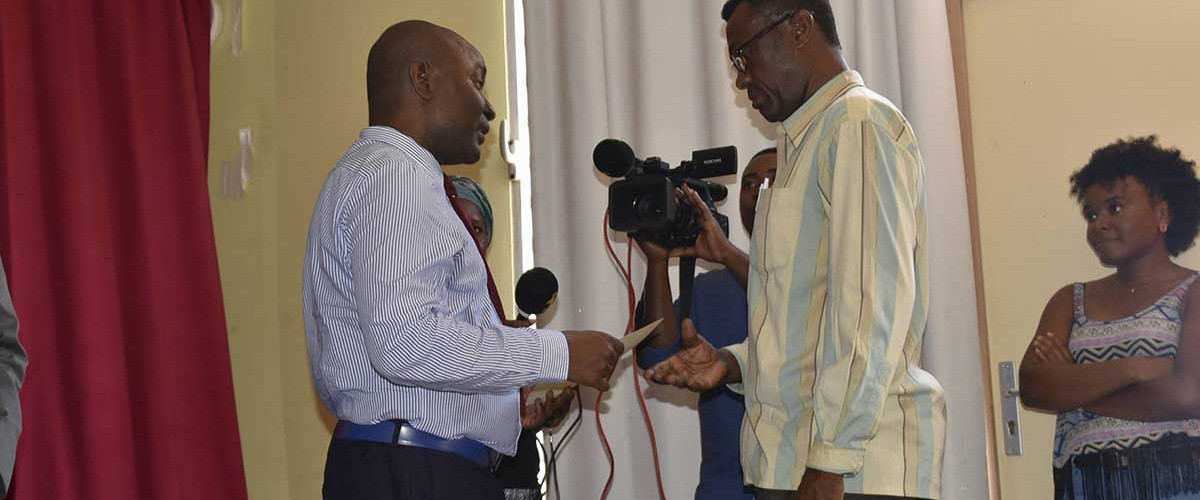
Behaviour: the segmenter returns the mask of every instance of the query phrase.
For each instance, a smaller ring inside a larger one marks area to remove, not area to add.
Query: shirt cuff
[[[559,383],[567,380],[569,365],[569,352],[564,334],[559,330],[534,330],[540,339],[542,348],[542,354],[540,370],[537,378],[532,385]]]
[[[748,353],[748,348],[747,343],[743,342],[725,347],[722,349],[728,352],[734,357],[738,364],[742,374],[742,378],[744,381],[747,375],[746,372]],[[745,388],[742,382],[732,383],[726,385],[730,390],[740,395],[744,395]]]
[[[821,443],[813,443],[810,448],[806,467],[826,472],[845,475],[857,474],[863,466],[865,451],[859,450],[838,449]]]

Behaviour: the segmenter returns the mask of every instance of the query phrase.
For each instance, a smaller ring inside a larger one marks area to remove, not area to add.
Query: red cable
[[[600,410],[604,392],[598,392],[596,401],[594,408],[595,419],[599,438],[606,455],[609,466],[609,473],[601,495],[599,500],[606,500],[611,489],[615,474],[615,459],[603,428]],[[608,256],[615,262],[623,277],[627,273],[612,248],[607,231],[609,216],[608,212],[606,211],[602,229],[604,233],[603,237]]]
[[[636,374],[637,362],[637,354],[636,349],[633,354],[633,362],[635,373],[633,377],[635,392],[649,436],[655,472],[657,486],[660,500],[666,500],[665,491],[662,479],[660,461],[657,446],[656,435],[651,418],[648,411],[640,384],[640,377]],[[631,241],[628,247],[626,266],[626,282],[629,295],[630,313],[630,323],[627,331],[632,332],[634,328],[634,316],[636,309],[636,300],[630,272],[631,268],[632,248],[633,242]]]
[[[628,335],[634,331],[635,322],[636,298],[631,276],[632,262],[632,251],[633,241],[628,242],[625,266],[623,265],[612,246],[607,233],[609,215],[606,211],[603,227],[605,246],[609,257],[616,266],[624,281],[627,293],[629,313],[629,317],[624,334]],[[666,499],[664,486],[662,480],[661,469],[655,431],[641,389],[639,377],[634,373],[634,387],[646,427],[649,435],[655,472],[656,482],[660,500]],[[609,475],[602,493],[600,500],[606,500],[611,488],[615,472],[615,459],[604,432],[600,416],[600,404],[604,394],[598,394],[595,411],[598,434],[607,456],[609,463]],[[633,361],[636,372],[637,355],[635,350]]]
[[[602,422],[600,416],[600,406],[604,395],[603,391],[598,393],[594,409],[595,418],[599,437],[607,458],[609,466],[609,472],[600,500],[606,500],[611,488],[615,474],[615,459],[603,428]]]

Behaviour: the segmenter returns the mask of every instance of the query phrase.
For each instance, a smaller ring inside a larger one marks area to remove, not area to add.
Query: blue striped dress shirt
[[[430,153],[404,134],[387,127],[368,127],[328,175],[317,202],[310,227],[303,271],[303,313],[312,373],[318,396],[337,418],[363,424],[398,419],[410,422],[415,428],[448,439],[466,437],[513,456],[520,430],[519,387],[566,380],[568,368],[567,344],[562,332],[504,327],[489,300],[485,262],[446,197],[441,167]]]

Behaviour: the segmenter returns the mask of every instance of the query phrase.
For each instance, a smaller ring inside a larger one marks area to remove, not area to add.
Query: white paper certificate
[[[621,338],[621,340],[625,348],[625,354],[630,353],[635,347],[646,339],[663,320],[659,319]]]

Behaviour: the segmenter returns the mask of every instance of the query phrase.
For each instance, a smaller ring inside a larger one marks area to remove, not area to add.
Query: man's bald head
[[[487,70],[481,53],[465,39],[451,30],[423,21],[406,21],[390,26],[370,49],[367,67],[367,89],[371,125],[391,127],[407,135],[430,152],[444,165],[477,162],[481,154],[480,150],[489,129],[488,123],[495,118],[495,112],[483,93]]]
[[[425,65],[431,68],[459,64],[463,57],[472,53],[479,54],[463,37],[453,31],[426,21],[413,20],[397,23],[385,30],[369,51],[367,67],[367,89],[371,125],[385,125],[399,107],[403,105],[408,93],[412,92],[416,75],[412,75],[414,65]]]

